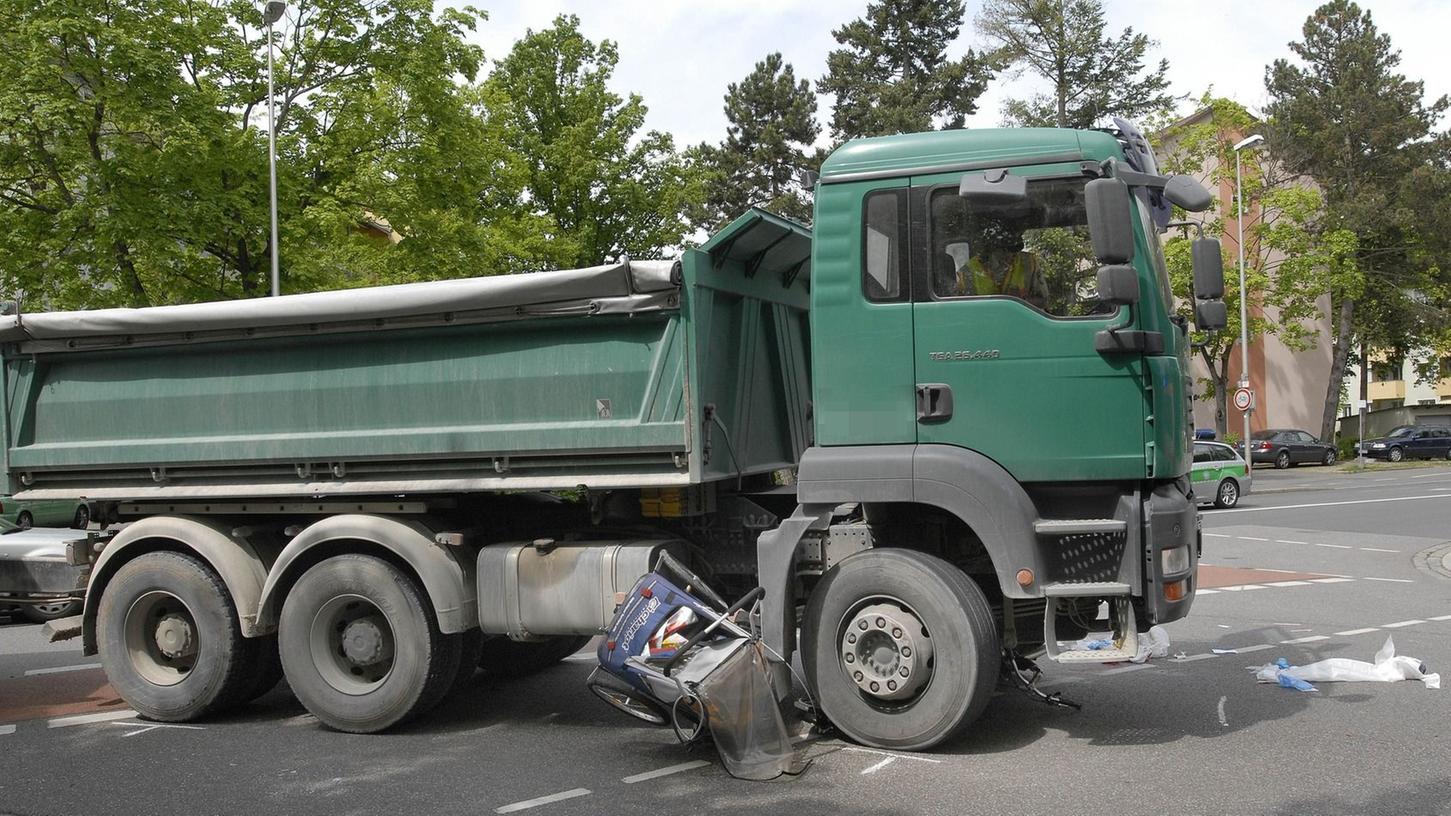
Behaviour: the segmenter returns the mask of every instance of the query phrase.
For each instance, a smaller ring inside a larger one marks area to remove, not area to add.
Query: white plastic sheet
[[[1273,683],[1279,681],[1277,676],[1281,671],[1291,677],[1309,682],[1394,682],[1404,680],[1420,680],[1429,689],[1440,689],[1440,674],[1427,672],[1425,666],[1417,658],[1396,655],[1392,637],[1388,637],[1383,647],[1376,654],[1371,662],[1342,658],[1331,658],[1306,665],[1282,669],[1273,663],[1258,667],[1250,667],[1260,682]]]
[[[1171,643],[1167,633],[1162,627],[1157,625],[1151,627],[1147,632],[1139,635],[1137,654],[1130,661],[1134,663],[1143,663],[1152,658],[1162,658],[1168,655]]]

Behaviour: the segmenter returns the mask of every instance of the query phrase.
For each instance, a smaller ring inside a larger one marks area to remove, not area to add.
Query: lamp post
[[[286,3],[279,0],[270,0],[266,5],[263,12],[263,20],[267,27],[268,39],[268,122],[270,229],[270,258],[271,264],[270,293],[273,298],[279,296],[280,292],[277,208],[276,155],[275,136],[275,104],[273,78],[273,24],[281,18],[286,8]]]
[[[1263,141],[1263,135],[1254,134],[1235,144],[1232,149],[1235,156],[1236,180],[1236,215],[1241,328],[1240,337],[1242,364],[1240,387],[1249,388],[1249,361],[1246,278],[1243,239],[1243,221],[1244,213],[1242,197],[1241,150]],[[1242,441],[1244,448],[1247,473],[1253,470],[1250,440],[1250,412],[1253,406],[1243,412],[1243,434]]]

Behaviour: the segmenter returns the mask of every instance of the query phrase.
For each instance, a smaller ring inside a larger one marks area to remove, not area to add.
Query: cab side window
[[[1213,455],[1212,450],[1209,446],[1201,445],[1194,445],[1193,460],[1196,463],[1213,461]]]
[[[871,302],[906,302],[907,289],[904,283],[907,266],[907,191],[902,189],[871,192],[865,199],[863,209],[862,285],[865,297]]]

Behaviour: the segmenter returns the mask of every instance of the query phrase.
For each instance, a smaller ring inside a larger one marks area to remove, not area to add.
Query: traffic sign
[[[1249,411],[1254,404],[1253,393],[1248,387],[1241,387],[1234,392],[1233,399],[1233,404],[1236,410],[1243,411]]]

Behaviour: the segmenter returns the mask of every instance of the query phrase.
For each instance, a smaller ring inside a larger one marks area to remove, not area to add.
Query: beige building
[[[1329,293],[1324,294],[1317,303],[1320,317],[1305,326],[1312,332],[1313,346],[1303,351],[1294,351],[1272,335],[1251,338],[1249,352],[1249,383],[1256,396],[1256,407],[1251,414],[1251,429],[1296,428],[1318,435],[1330,376],[1332,347]],[[1217,211],[1189,216],[1204,223],[1218,216],[1222,218],[1223,234],[1216,236],[1206,230],[1207,236],[1220,238],[1226,263],[1226,288],[1231,291],[1237,289],[1238,228],[1234,217],[1235,171],[1232,164],[1222,169],[1213,155],[1194,174],[1218,199]],[[1211,375],[1201,355],[1195,352],[1190,372],[1195,382],[1194,420],[1197,428],[1215,428],[1215,400],[1208,396],[1203,381]],[[1172,156],[1177,146],[1171,133],[1185,127],[1212,124],[1213,108],[1205,108],[1173,125],[1160,135],[1156,149],[1161,155]],[[1263,214],[1257,206],[1249,206],[1243,218],[1248,264],[1257,247],[1250,244],[1253,229]],[[1241,351],[1235,342],[1228,367],[1227,383],[1232,391],[1241,376]],[[1229,432],[1238,436],[1242,427],[1242,414],[1228,405],[1226,423]],[[1249,302],[1251,314],[1278,321],[1278,315],[1273,307],[1260,308],[1252,292]],[[1282,257],[1270,251],[1263,260],[1271,273]],[[1248,134],[1225,130],[1223,138],[1233,144]],[[1246,166],[1256,158],[1242,153],[1242,161]]]

